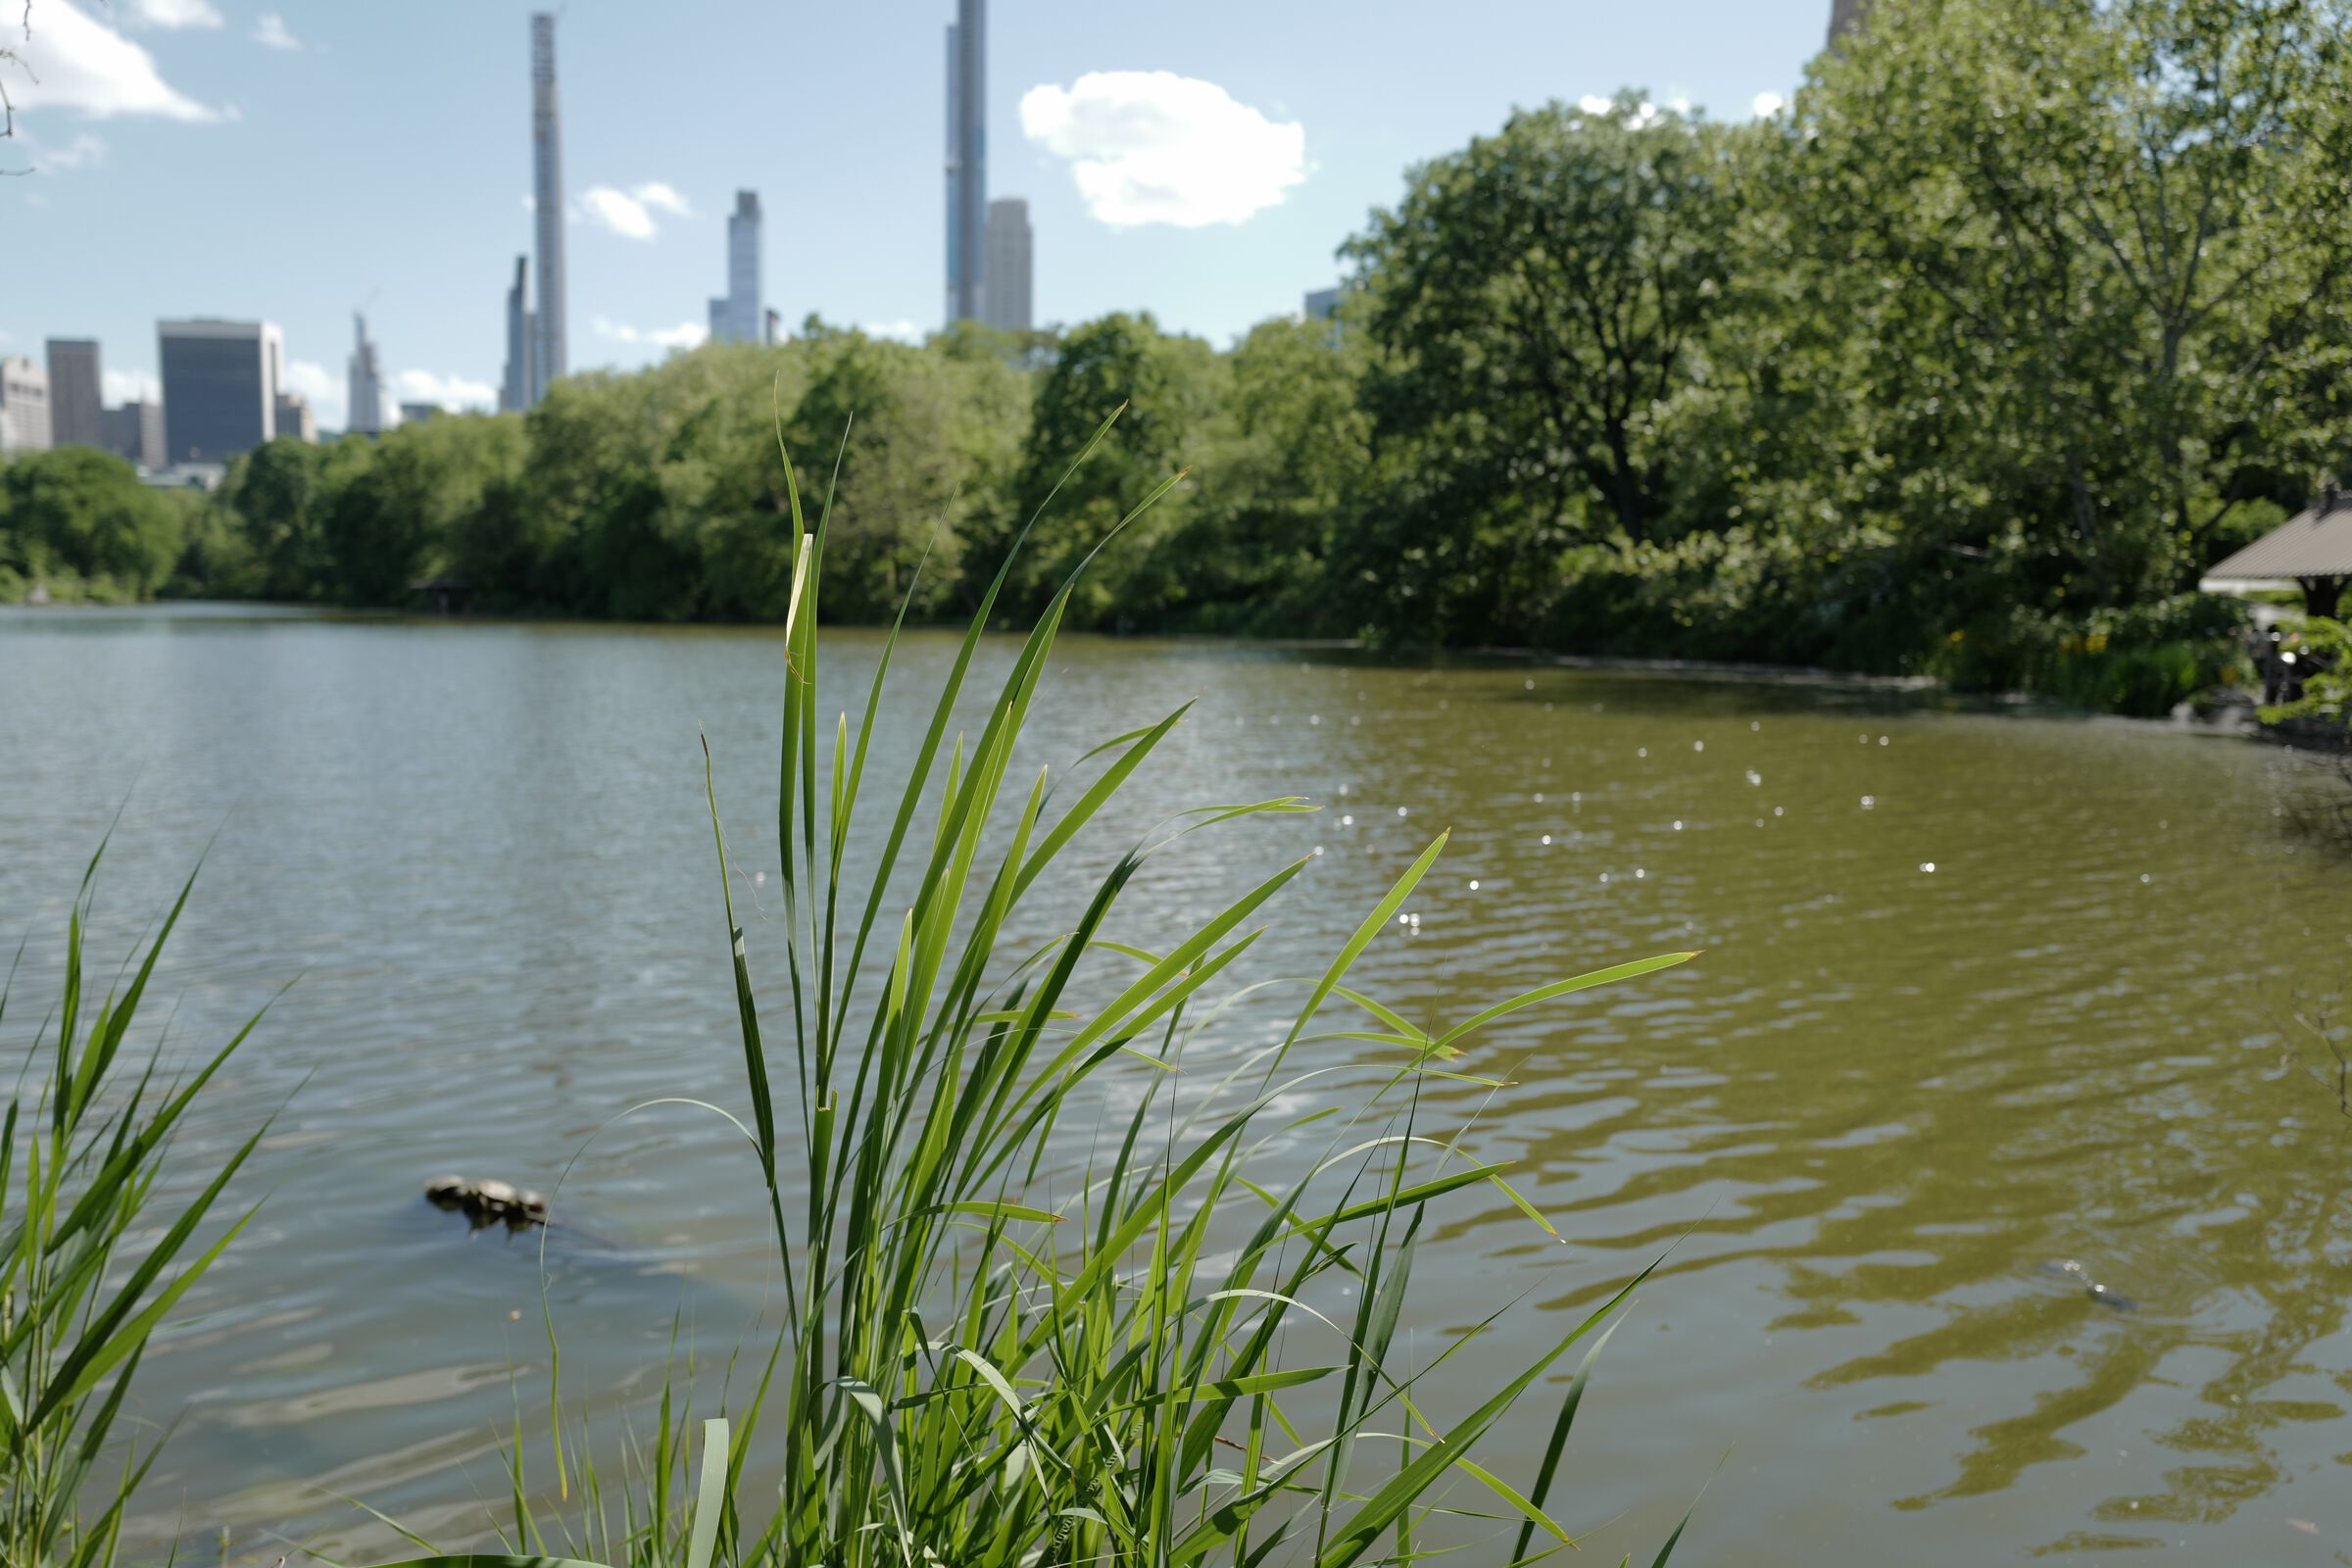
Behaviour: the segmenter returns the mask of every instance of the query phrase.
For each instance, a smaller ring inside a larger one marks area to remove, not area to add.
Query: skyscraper
[[[1332,319],[1339,305],[1342,291],[1338,284],[1327,288],[1305,291],[1303,298],[1302,316],[1308,321],[1328,321]]]
[[[197,318],[158,321],[167,466],[187,463],[223,464],[236,455],[262,445],[273,437],[283,342],[278,328],[270,322]]]
[[[161,405],[153,401],[134,401],[104,411],[102,416],[102,446],[144,469],[159,470],[167,466],[164,426]]]
[[[375,346],[368,337],[364,316],[355,312],[355,348],[348,362],[348,410],[346,425],[348,431],[374,434],[384,429],[381,374]]]
[[[1833,0],[1832,13],[1827,42],[1834,47],[1842,35],[1860,24],[1866,8],[1866,0]]]
[[[1033,326],[1032,272],[1032,230],[1024,198],[1004,198],[989,203],[983,245],[983,307],[981,318],[987,325],[1006,332],[1027,333]]]
[[[503,412],[520,412],[531,408],[537,400],[532,372],[534,352],[533,314],[528,305],[527,282],[527,258],[519,255],[515,258],[514,279],[506,300],[506,358],[498,408]]]
[[[763,318],[760,296],[761,211],[756,191],[738,190],[735,209],[728,221],[728,295],[710,300],[710,336],[721,342],[760,342]]]
[[[23,356],[0,359],[0,458],[49,450],[52,444],[48,379],[43,368],[30,359]]]
[[[983,229],[986,210],[985,87],[985,0],[957,0],[957,20],[947,32],[947,256],[946,321],[980,318],[982,314]]]
[[[553,383],[567,373],[564,239],[564,206],[555,49],[556,16],[540,12],[532,17],[534,212],[538,289],[532,327],[534,341],[530,400],[535,405]]]
[[[297,440],[306,444],[316,444],[318,440],[317,418],[306,398],[296,393],[280,391],[275,398],[275,438]]]
[[[50,338],[46,346],[48,392],[53,444],[101,446],[102,398],[99,343],[95,340]]]

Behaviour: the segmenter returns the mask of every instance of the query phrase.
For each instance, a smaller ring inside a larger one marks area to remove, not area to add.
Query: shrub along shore
[[[280,441],[239,459],[215,497],[151,496],[94,453],[56,452],[0,469],[0,597],[189,595],[402,608],[421,578],[458,583],[477,610],[657,620],[778,620],[791,595],[778,424],[808,489],[839,473],[825,598],[841,620],[885,620],[911,584],[914,623],[967,614],[1069,453],[1113,406],[1131,410],[1012,567],[1001,614],[1033,615],[1129,497],[1181,464],[1187,478],[1092,571],[1067,608],[1080,629],[1359,637],[1390,647],[1525,646],[1556,652],[1749,662],[1937,676],[1964,690],[2030,689],[2123,711],[2159,712],[2235,667],[2238,609],[2193,592],[2203,568],[2291,512],[2352,447],[2352,231],[2318,217],[2352,207],[2352,65],[2339,10],[2319,0],[1878,0],[1862,32],[1815,63],[1791,106],[1736,125],[1624,95],[1519,111],[1494,133],[1409,171],[1399,197],[1343,248],[1350,281],[1334,321],[1266,321],[1223,349],[1124,313],[1016,340],[963,325],[912,346],[810,321],[781,346],[708,346],[640,372],[575,375],[527,416],[459,416],[314,447]]]

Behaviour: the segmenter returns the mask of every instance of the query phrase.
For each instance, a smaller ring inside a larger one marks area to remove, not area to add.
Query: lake
[[[2352,1126],[2297,1051],[2352,960],[2343,861],[2289,827],[2313,760],[2248,742],[1870,686],[1465,662],[1437,666],[1301,649],[1065,638],[1012,774],[1054,767],[1197,697],[1117,820],[1089,831],[1096,865],[1177,808],[1299,793],[1323,809],[1198,833],[1146,871],[1118,936],[1146,943],[1319,845],[1248,977],[1315,968],[1441,827],[1453,844],[1352,982],[1430,1021],[1569,973],[1671,949],[1704,948],[1694,963],[1514,1016],[1475,1058],[1510,1088],[1442,1087],[1423,1109],[1513,1174],[1563,1242],[1481,1188],[1440,1206],[1408,1330],[1420,1359],[1513,1297],[1497,1328],[1450,1364],[1498,1380],[1653,1257],[1668,1254],[1601,1361],[1553,1503],[1594,1562],[1650,1553],[1713,1475],[1678,1561],[1953,1565],[2036,1557],[2335,1563],[2352,1544],[2352,1232],[2343,1196]],[[0,612],[0,936],[31,938],[0,1046],[13,1068],[48,1002],[70,896],[118,807],[95,928],[109,967],[213,845],[161,985],[177,1054],[215,1043],[293,980],[182,1142],[177,1189],[266,1115],[276,1119],[239,1191],[263,1212],[147,1357],[133,1404],[179,1427],[142,1498],[138,1537],[262,1563],[297,1542],[367,1559],[400,1544],[332,1493],[361,1497],[447,1547],[482,1541],[508,1486],[499,1445],[518,1418],[541,1469],[549,1373],[538,1237],[469,1231],[419,1194],[444,1169],[562,1189],[545,1257],[567,1406],[613,1431],[657,1389],[673,1328],[714,1361],[758,1323],[774,1285],[754,1163],[723,1122],[673,1106],[613,1119],[662,1095],[745,1103],[697,726],[709,734],[761,984],[782,997],[772,794],[783,645],[774,632],[320,617],[216,606],[130,611]],[[904,763],[955,645],[925,633],[902,647],[876,770]],[[829,632],[825,695],[840,707],[861,696],[881,639]],[[1497,1436],[1496,1468],[1527,1478],[1557,1389]],[[1072,919],[1092,885],[1039,886],[1038,932]]]

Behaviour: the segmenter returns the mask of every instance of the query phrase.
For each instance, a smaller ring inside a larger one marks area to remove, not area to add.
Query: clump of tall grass
[[[1502,1171],[1417,1115],[1417,1089],[1431,1077],[1479,1079],[1467,1053],[1479,1032],[1530,1006],[1688,959],[1677,953],[1564,979],[1429,1029],[1345,984],[1351,967],[1438,859],[1446,835],[1431,842],[1318,973],[1222,995],[1218,983],[1260,941],[1269,905],[1308,863],[1282,864],[1199,926],[1143,947],[1112,937],[1112,919],[1153,854],[1190,832],[1306,808],[1296,798],[1201,807],[1148,834],[1094,883],[1075,926],[1036,946],[1014,945],[1015,913],[1045,879],[1071,877],[1069,849],[1185,715],[1182,709],[1098,749],[1091,783],[1015,782],[1010,768],[1072,591],[1066,582],[1024,641],[973,739],[950,731],[1004,575],[984,595],[928,715],[907,775],[886,787],[867,770],[899,630],[893,627],[858,717],[817,711],[818,597],[831,505],[808,530],[796,487],[777,815],[782,922],[748,931],[736,911],[723,819],[711,799],[749,1109],[734,1121],[760,1169],[783,1284],[784,1326],[731,1418],[705,1422],[699,1485],[686,1486],[689,1423],[669,1407],[612,1526],[606,1484],[557,1438],[556,1478],[589,1498],[584,1517],[541,1525],[516,1487],[511,1550],[588,1550],[629,1564],[956,1565],[1404,1562],[1424,1552],[1435,1510],[1488,1520],[1525,1562],[1571,1543],[1547,1502],[1591,1360],[1569,1382],[1541,1464],[1515,1479],[1474,1456],[1481,1436],[1625,1299],[1622,1290],[1460,1412],[1428,1396],[1433,1371],[1459,1387],[1475,1328],[1426,1364],[1406,1365],[1398,1328],[1432,1204],[1473,1185],[1497,1189],[1543,1226]],[[1280,1003],[1290,1022],[1271,1043],[1177,1083],[1178,1065],[1199,1026],[1243,1000]],[[1058,1128],[1108,1102],[1088,1096],[1117,1072],[1134,1102],[1095,1164],[1071,1177]],[[1328,1139],[1304,1177],[1262,1180],[1267,1142]],[[888,813],[875,864],[855,880],[845,870],[854,825],[876,805]],[[781,961],[791,1004],[779,1013],[759,1002],[754,965]],[[1327,1083],[1357,1085],[1352,1102],[1299,1110]],[[782,1474],[773,1496],[746,1491],[754,1460]]]
[[[252,1218],[250,1207],[175,1272],[172,1271],[263,1134],[258,1130],[220,1163],[208,1185],[167,1221],[154,1211],[162,1164],[189,1103],[258,1025],[260,1013],[182,1081],[158,1081],[162,1043],[143,1061],[123,1055],[154,970],[194,886],[191,874],[131,973],[127,958],[101,997],[90,991],[83,947],[103,847],[89,863],[69,915],[62,993],[29,1046],[0,1131],[0,1563],[93,1568],[116,1560],[125,1501],[155,1461],[160,1443],[114,1442],[132,1379],[154,1329]],[[0,988],[0,1020],[8,1014],[19,969],[15,961]]]

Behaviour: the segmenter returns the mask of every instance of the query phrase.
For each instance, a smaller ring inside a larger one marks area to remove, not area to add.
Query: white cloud
[[[652,211],[656,208],[681,218],[693,216],[686,200],[665,182],[652,181],[636,185],[625,191],[611,185],[593,185],[582,192],[577,202],[583,216],[617,235],[640,240],[652,240],[660,231]]]
[[[294,360],[286,365],[282,382],[283,389],[301,395],[309,403],[320,427],[328,429],[346,428],[348,420],[348,390],[345,378],[313,362]]]
[[[12,94],[21,110],[73,109],[93,119],[145,114],[193,123],[222,119],[220,112],[187,97],[163,79],[150,52],[83,13],[70,0],[45,0],[31,40],[21,48],[29,80],[12,84]]]
[[[280,14],[265,13],[260,16],[252,37],[254,42],[268,48],[283,51],[296,51],[302,48],[301,42],[289,31]]]
[[[1595,116],[1605,115],[1611,112],[1614,107],[1611,100],[1597,95],[1586,94],[1579,99],[1578,108],[1586,114]]]
[[[193,28],[220,28],[223,24],[223,18],[218,9],[207,0],[137,0],[131,9],[140,23],[150,26],[171,29]]]
[[[581,209],[587,217],[615,234],[639,240],[650,240],[659,232],[656,223],[642,203],[614,187],[598,185],[590,187],[581,193],[579,200]]]
[[[105,369],[102,373],[102,399],[108,406],[118,406],[131,402],[161,402],[160,382],[154,373],[138,370]]]
[[[1274,121],[1234,99],[1218,84],[1166,72],[1108,72],[1084,74],[1068,89],[1051,83],[1034,87],[1020,101],[1022,131],[1032,143],[1071,163],[1077,186],[1093,217],[1115,227],[1161,222],[1187,227],[1239,222],[1277,203],[1307,175],[1303,125]]]
[[[869,337],[899,341],[919,345],[924,341],[925,335],[922,327],[910,319],[902,318],[894,321],[864,324],[860,329]]]
[[[1779,113],[1786,105],[1786,101],[1782,94],[1769,91],[1756,93],[1751,104],[1752,112],[1759,118],[1769,118]]]
[[[688,321],[666,328],[641,329],[599,315],[592,318],[592,330],[598,337],[628,344],[644,344],[675,349],[690,349],[700,346],[709,336],[708,326],[703,323]]]
[[[454,374],[444,375],[421,369],[411,368],[398,371],[391,384],[400,402],[434,404],[445,409],[489,408],[495,401],[495,391],[490,385]]]

